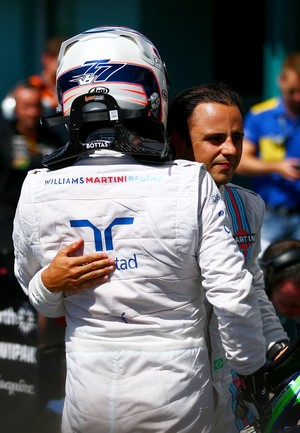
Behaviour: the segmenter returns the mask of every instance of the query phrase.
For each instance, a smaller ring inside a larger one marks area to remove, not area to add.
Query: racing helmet
[[[272,412],[272,416],[265,430],[265,433],[279,433],[288,432],[293,433],[300,432],[300,370],[286,380],[278,389],[277,393],[271,398]]]
[[[147,135],[152,134],[152,138],[162,142],[165,138],[168,104],[168,79],[165,65],[158,51],[150,40],[140,33],[127,27],[102,26],[88,30],[63,42],[61,46],[58,58],[57,77],[57,89],[59,105],[56,110],[66,116],[70,113],[73,101],[81,95],[92,93],[113,95],[123,113],[132,114],[124,117],[134,119],[146,117],[147,122],[143,122]]]
[[[70,141],[65,147],[44,158],[43,164],[49,168],[67,164],[62,161],[73,160],[84,153],[104,147],[130,154],[138,159],[159,163],[169,159],[169,149],[167,135],[168,93],[168,78],[165,65],[153,43],[141,33],[126,27],[104,26],[88,30],[63,42],[59,53],[56,79],[58,99],[57,114],[41,120],[45,127],[63,122],[69,127]]]

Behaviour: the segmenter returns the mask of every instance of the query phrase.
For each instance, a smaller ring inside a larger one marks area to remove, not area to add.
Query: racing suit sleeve
[[[262,272],[258,265],[253,274],[254,285],[256,289],[258,295],[259,303],[263,325],[263,329],[264,335],[266,339],[266,352],[277,342],[289,342],[289,338],[282,326],[271,301],[269,300],[264,288],[264,280]]]
[[[43,268],[34,275],[29,284],[28,293],[31,304],[41,313],[46,316],[54,318],[60,317],[65,315],[66,313],[63,300],[64,300],[63,292],[50,292],[44,285],[42,281],[41,274],[45,268]]]
[[[26,213],[24,203],[27,203],[30,192],[29,184],[25,178],[22,190],[22,193],[15,213],[14,224],[13,238],[15,254],[14,272],[23,290],[36,310],[47,317],[60,317],[65,315],[64,302],[64,296],[63,292],[55,293],[51,293],[43,284],[41,278],[41,274],[44,269],[41,264],[43,259],[38,260],[34,255],[36,239],[34,229],[30,233],[24,230],[22,223],[22,217],[26,214],[28,226],[35,227],[35,222],[31,220],[31,214]],[[33,238],[29,239],[30,235]]]
[[[264,276],[259,263],[258,258],[261,251],[261,228],[264,215],[265,206],[263,201],[259,196],[249,193],[243,198],[248,201],[246,205],[255,215],[255,240],[252,246],[252,254],[249,262],[246,266],[253,276],[253,285],[258,295],[260,309],[263,325],[263,330],[266,341],[266,353],[274,343],[281,341],[288,343],[289,339],[276,313],[274,306],[267,296],[265,288]]]
[[[242,253],[240,252],[229,228],[229,221],[224,202],[220,197],[220,193],[215,185],[209,185],[209,175],[206,175],[206,183],[207,194],[202,199],[202,215],[198,218],[202,226],[202,235],[199,240],[199,262],[203,279],[202,283],[205,290],[207,299],[213,306],[214,312],[218,319],[218,326],[223,347],[230,366],[235,369],[237,373],[244,375],[252,374],[264,365],[266,357],[265,340],[263,334],[261,317],[257,294],[252,285],[252,275],[244,267],[244,261]],[[216,228],[216,223],[212,220],[217,216],[225,213],[224,224]],[[215,201],[217,196],[216,210],[212,211],[210,201]],[[223,232],[219,232],[220,228]]]

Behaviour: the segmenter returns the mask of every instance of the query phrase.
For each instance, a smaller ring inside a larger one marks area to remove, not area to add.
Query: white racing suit
[[[265,353],[275,342],[282,341],[289,341],[288,337],[283,328],[272,304],[265,293],[264,276],[258,262],[258,256],[260,252],[261,232],[261,228],[265,206],[261,197],[252,191],[237,185],[232,184],[228,184],[219,188],[224,199],[230,220],[230,227],[236,241],[244,257],[245,267],[250,271],[253,276],[253,286],[257,292],[263,325],[263,332],[266,339]],[[227,363],[218,328],[218,320],[214,313],[210,304],[206,302],[208,319],[207,326],[207,340],[210,356],[216,406],[216,412],[215,423],[213,433],[236,433],[239,431],[235,424],[235,417],[231,406],[232,400],[232,396],[229,390],[232,380],[231,367]]]
[[[229,229],[224,202],[216,186],[202,164],[183,161],[170,162],[157,166],[138,164],[134,159],[114,152],[101,152],[95,157],[82,158],[72,166],[54,171],[43,169],[31,171],[24,182],[14,222],[15,272],[22,287],[38,311],[47,316],[66,316],[66,345],[67,369],[66,394],[62,425],[62,433],[211,433],[214,416],[213,389],[204,331],[206,317],[203,293],[212,304],[219,321],[221,337],[231,366],[242,374],[251,374],[265,363],[265,344],[257,297],[252,287],[252,275],[243,268],[243,259]],[[75,293],[51,293],[43,285],[40,278],[41,268],[47,266],[60,248],[80,239],[84,239],[84,253],[106,250],[116,260],[116,269],[108,283]]]

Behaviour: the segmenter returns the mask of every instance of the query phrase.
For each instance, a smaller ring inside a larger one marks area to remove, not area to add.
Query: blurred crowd
[[[243,152],[241,160],[236,172],[240,175],[248,178],[251,189],[263,198],[265,205],[265,210],[261,232],[261,261],[264,272],[267,277],[267,292],[287,331],[291,338],[299,334],[300,300],[299,268],[300,240],[300,52],[296,51],[287,54],[282,63],[277,82],[279,90],[279,95],[258,103],[251,107],[244,117],[244,131]]]
[[[57,105],[56,86],[56,77],[57,57],[63,37],[57,37],[49,40],[41,57],[41,71],[15,84],[14,88],[9,90],[1,105],[0,156],[0,277],[1,285],[0,308],[0,386],[1,428],[8,433],[37,433],[42,431],[52,433],[59,432],[64,390],[65,364],[64,336],[65,326],[64,319],[50,319],[38,314],[29,303],[28,298],[21,289],[14,275],[14,256],[12,238],[13,220],[22,185],[28,171],[42,165],[42,158],[65,143],[66,131],[62,128],[44,128],[40,122],[41,118],[55,113]]]

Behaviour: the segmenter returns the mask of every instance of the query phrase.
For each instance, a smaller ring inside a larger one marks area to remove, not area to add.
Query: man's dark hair
[[[176,131],[186,142],[188,147],[191,145],[187,120],[192,114],[197,105],[204,103],[213,103],[222,104],[228,106],[237,106],[243,116],[242,98],[239,94],[224,83],[216,82],[206,83],[186,89],[177,95],[170,104],[168,116],[168,132],[170,137],[172,131]]]
[[[58,57],[61,45],[64,41],[68,39],[67,37],[63,36],[54,36],[56,37],[49,38],[46,43],[44,53],[54,57]]]

